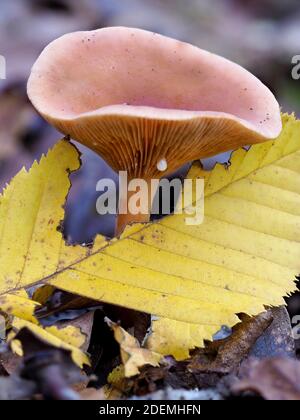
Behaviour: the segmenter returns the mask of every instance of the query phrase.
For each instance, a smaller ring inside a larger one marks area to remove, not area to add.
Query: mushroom
[[[34,106],[47,121],[63,133],[70,136],[102,156],[115,171],[127,171],[129,180],[140,177],[150,183],[151,179],[161,179],[192,160],[209,157],[226,151],[276,138],[280,134],[282,127],[279,105],[270,90],[251,73],[231,61],[188,44],[154,33],[138,29],[119,27],[112,27],[93,31],[72,33],[63,36],[46,47],[34,65],[28,83],[28,95]],[[151,206],[150,201],[148,214],[119,214],[115,234],[119,235],[128,223],[149,221]]]

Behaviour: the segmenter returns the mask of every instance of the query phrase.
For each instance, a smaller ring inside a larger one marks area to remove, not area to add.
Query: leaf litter
[[[102,305],[95,310],[101,312],[104,320],[106,309],[113,304],[120,305],[115,320],[110,323],[120,348],[121,358],[117,355],[110,365],[115,369],[119,366],[117,382],[111,375],[110,385],[105,387],[105,395],[128,396],[156,392],[162,384],[173,389],[224,389],[220,395],[224,398],[237,393],[232,384],[239,380],[239,368],[258,340],[261,348],[253,353],[257,359],[262,352],[267,359],[277,345],[281,353],[288,350],[290,358],[294,348],[287,337],[280,337],[281,331],[273,332],[273,341],[262,337],[274,321],[274,313],[266,312],[258,316],[265,306],[283,304],[282,296],[295,291],[294,278],[299,273],[296,234],[298,187],[292,177],[300,169],[297,165],[299,123],[292,117],[284,116],[285,128],[281,138],[274,142],[234,153],[231,166],[227,169],[220,165],[211,172],[205,172],[197,165],[193,166],[188,177],[203,176],[207,182],[206,194],[208,202],[207,223],[190,233],[180,217],[171,216],[146,226],[135,226],[127,230],[119,241],[97,237],[92,248],[77,246],[68,247],[57,227],[63,218],[62,206],[70,187],[69,172],[79,168],[79,157],[75,148],[65,140],[61,142],[27,172],[22,170],[6,189],[0,201],[2,241],[1,252],[3,271],[0,283],[2,312],[8,315],[9,341],[12,348],[24,356],[25,343],[24,334],[34,335],[37,340],[55,348],[58,354],[69,353],[79,366],[90,365],[86,354],[92,347],[93,312],[74,316],[74,321],[55,321],[53,326],[42,326],[39,314],[57,290],[64,296],[80,296],[76,303],[70,299],[68,308],[80,310],[93,302]],[[145,311],[155,316],[148,334],[149,322],[138,332],[138,316],[133,333],[139,336],[139,340],[122,328],[132,310]],[[236,218],[235,206],[245,199],[243,193],[245,185],[250,188],[251,204],[258,218],[254,227],[249,221],[248,212],[242,208],[243,217]],[[230,338],[213,342],[202,348],[224,324],[234,328]],[[275,229],[265,218],[260,211],[266,204],[277,222]],[[284,200],[275,202],[272,194],[285,187]],[[15,358],[9,371],[21,378]],[[20,210],[28,224],[24,230],[18,220]],[[161,253],[159,273],[155,271],[154,262],[157,255]],[[286,174],[284,187],[278,177],[273,177],[278,171]],[[162,263],[166,256],[172,259],[174,267],[169,268]],[[41,286],[30,299],[26,293],[33,286]],[[9,245],[11,236],[21,238],[15,248]],[[37,377],[29,377],[35,386],[45,389]],[[18,197],[14,194],[22,183],[25,192]],[[254,249],[248,241],[254,233],[257,240]],[[215,217],[215,208],[224,210],[220,219]],[[216,250],[222,250],[222,261],[216,260]],[[264,199],[258,193],[263,178]],[[246,312],[240,325],[236,314]],[[5,375],[9,361],[0,364]],[[116,382],[126,387],[114,392]],[[273,236],[272,247],[264,248],[269,242],[269,236]],[[93,366],[96,373],[102,356]],[[98,381],[92,377],[89,382],[91,387]],[[183,266],[188,263],[188,273],[183,273]],[[237,239],[242,232],[243,247]],[[226,235],[227,229],[235,233],[230,236]],[[57,313],[64,308],[58,304]],[[255,263],[247,260],[251,255]],[[41,352],[37,351],[35,357],[39,358]],[[47,396],[48,391],[42,390],[43,395]],[[64,156],[58,162],[57,155]],[[258,392],[267,399],[266,393]],[[269,350],[260,350],[269,345]],[[101,355],[105,346],[102,342]]]

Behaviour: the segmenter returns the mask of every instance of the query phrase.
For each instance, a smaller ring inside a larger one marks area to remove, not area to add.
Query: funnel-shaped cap
[[[149,178],[168,174],[189,161],[214,155],[244,145],[257,143],[278,137],[282,128],[279,105],[270,90],[250,73],[237,64],[188,44],[153,33],[137,29],[114,27],[88,32],[79,32],[66,35],[51,43],[41,54],[34,66],[28,84],[28,94],[35,107],[56,128],[97,152],[116,170],[127,170],[130,176]]]

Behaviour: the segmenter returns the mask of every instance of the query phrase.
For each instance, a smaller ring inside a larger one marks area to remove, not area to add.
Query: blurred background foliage
[[[219,54],[237,62],[251,71],[270,87],[277,97],[284,111],[300,113],[300,81],[293,80],[291,76],[292,65],[291,60],[294,55],[300,54],[300,0],[83,0],[0,0],[0,54],[4,55],[7,61],[7,80],[0,80],[0,190],[23,165],[27,167],[61,137],[38,116],[28,101],[26,94],[26,83],[32,65],[41,51],[49,42],[65,33],[78,30],[89,30],[107,26],[134,26],[154,31],[192,43],[200,47]],[[82,169],[72,177],[73,186],[66,208],[65,236],[72,242],[90,242],[98,231],[109,236],[113,232],[114,219],[110,216],[100,217],[95,214],[96,182],[102,177],[116,177],[101,159],[81,146],[83,164]]]

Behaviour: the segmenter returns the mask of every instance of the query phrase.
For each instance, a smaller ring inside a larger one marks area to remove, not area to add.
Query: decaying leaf
[[[268,358],[267,354],[278,355],[283,354],[290,357],[295,355],[287,345],[291,331],[290,327],[284,330],[286,313],[285,307],[271,309],[255,317],[240,315],[243,321],[232,328],[232,333],[227,338],[219,339],[207,344],[205,348],[194,350],[189,359],[182,361],[176,361],[169,357],[167,363],[158,367],[145,366],[138,375],[133,378],[126,379],[122,370],[116,368],[109,377],[112,389],[120,391],[125,396],[147,396],[152,393],[163,392],[169,388],[178,390],[183,389],[195,389],[203,390],[196,399],[203,397],[210,400],[210,392],[222,399],[233,397],[232,390],[235,384],[242,378],[249,374],[249,361],[257,357]],[[283,324],[279,334],[279,324]],[[208,390],[208,395],[204,391]]]
[[[83,352],[82,352],[80,348],[85,342],[85,336],[81,333],[79,329],[71,326],[61,329],[57,328],[56,326],[43,328],[39,326],[15,317],[12,323],[13,330],[17,333],[24,328],[26,328],[44,341],[55,347],[71,351],[72,357],[74,361],[78,366],[82,367],[90,364],[88,356]],[[15,353],[23,357],[23,350],[20,342],[15,339],[14,335],[10,335],[9,338],[13,342],[12,347]]]
[[[41,305],[45,305],[50,297],[52,296],[56,289],[52,286],[47,284],[37,288],[34,292],[32,298],[34,301],[40,303]]]
[[[234,327],[232,335],[225,339],[212,342],[206,348],[196,351],[188,365],[188,370],[194,373],[194,374],[204,372],[213,372],[222,375],[229,374],[237,370],[242,362],[247,358],[251,349],[258,340],[273,321],[272,311],[270,310],[254,317],[243,316],[243,321]]]
[[[109,374],[107,379],[108,383],[104,388],[105,396],[107,400],[114,400],[121,399],[121,397],[127,393],[127,390],[129,393],[130,387],[127,382],[127,378],[125,378],[125,372],[124,365],[120,365],[115,368],[114,368],[110,374]]]
[[[147,349],[141,348],[138,340],[125,331],[122,327],[106,318],[106,321],[113,331],[116,341],[120,344],[120,349],[122,362],[124,366],[124,371],[125,377],[132,377],[139,374],[139,369],[145,365],[156,366],[161,362],[163,358],[161,354],[155,353]]]
[[[48,284],[77,295],[142,311],[164,318],[155,322],[148,349],[161,354],[174,354],[179,359],[185,358],[189,350],[199,346],[224,324],[231,327],[239,321],[236,313],[259,314],[267,306],[284,304],[283,297],[295,290],[295,277],[300,271],[300,245],[298,240],[300,225],[300,168],[299,164],[300,142],[300,123],[292,116],[284,116],[284,130],[277,140],[254,146],[248,151],[241,149],[233,154],[229,168],[218,164],[212,172],[203,171],[197,163],[191,168],[188,178],[205,178],[205,222],[197,227],[185,224],[185,215],[172,215],[152,224],[134,226],[126,230],[120,239],[107,240],[98,235],[91,249],[78,246],[68,247],[57,228],[64,216],[63,205],[70,186],[67,172],[77,170],[80,164],[77,150],[65,140],[57,144],[39,164],[35,163],[29,172],[21,171],[11,182],[0,199],[0,265],[0,293],[6,299],[18,290],[38,284]],[[3,310],[32,323],[32,305],[24,297],[23,305],[6,306]],[[173,337],[167,346],[164,337]]]
[[[10,375],[10,377],[0,378],[0,400],[5,399],[15,400],[18,399],[32,399],[34,395],[38,395],[42,394],[45,398],[56,399],[79,399],[79,396],[72,390],[77,387],[85,380],[81,372],[72,360],[70,351],[53,346],[36,334],[25,327],[16,336],[14,341],[18,346],[22,346],[22,352],[25,354],[22,360],[16,359],[12,353],[8,351],[0,361],[4,361],[4,365]]]
[[[72,343],[76,347],[80,348],[83,351],[87,352],[90,342],[94,319],[94,312],[89,312],[70,321],[60,322],[56,324],[58,328],[62,340],[66,331],[69,331],[73,337]],[[48,331],[50,327],[49,326]]]
[[[40,326],[38,321],[34,315],[34,311],[39,307],[39,304],[23,296],[6,294],[0,298],[1,310],[13,316],[10,323],[12,330],[8,336],[8,340],[11,341],[11,345],[15,353],[21,357],[23,354],[21,344],[15,340],[15,336],[22,328],[26,327],[33,332],[38,335],[49,343],[58,347],[71,350],[74,361],[80,366],[89,365],[89,359],[84,352],[87,348],[88,338],[84,331],[82,332],[79,326],[79,322],[75,325],[70,325],[58,327],[54,326],[44,328]]]
[[[289,358],[282,358],[273,358],[265,359],[261,361],[257,360],[250,362],[244,367],[243,378],[240,382],[234,385],[233,389],[235,392],[252,391],[258,394],[267,400],[300,400],[300,362],[297,360]]]
[[[271,309],[272,316],[273,320],[270,326],[262,333],[249,353],[249,357],[254,357],[260,359],[274,357],[288,357],[295,358],[296,352],[295,343],[289,314],[286,308],[284,306]]]

